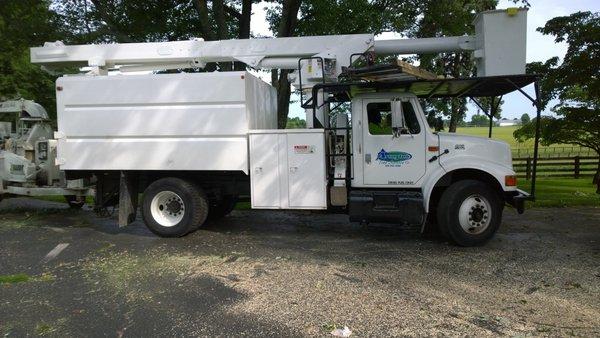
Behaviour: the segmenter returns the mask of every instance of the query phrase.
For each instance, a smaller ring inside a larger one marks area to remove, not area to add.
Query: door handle
[[[257,175],[258,174],[262,173],[262,167],[255,167],[254,171]]]
[[[295,173],[298,169],[298,167],[297,166],[293,166],[289,168],[290,172],[291,173]]]

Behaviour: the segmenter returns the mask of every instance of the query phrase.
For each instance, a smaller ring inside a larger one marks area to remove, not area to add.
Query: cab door
[[[425,175],[426,165],[425,151],[426,135],[420,116],[418,108],[418,102],[416,98],[410,98],[402,99],[402,109],[405,121],[405,131],[399,135],[394,135],[392,128],[392,109],[391,98],[385,99],[363,99],[362,105],[363,155],[363,182],[365,186],[406,187],[415,187],[420,179]]]

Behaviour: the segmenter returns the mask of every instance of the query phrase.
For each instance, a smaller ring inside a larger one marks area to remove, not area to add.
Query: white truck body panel
[[[323,129],[289,129],[287,130],[255,130],[250,132],[251,192],[252,208],[259,209],[327,209],[327,190],[325,152],[325,135]]]
[[[194,73],[100,76],[84,76],[62,77],[57,80],[58,143],[58,162],[62,170],[223,170],[248,172],[248,153],[247,134],[249,130],[276,128],[276,93],[274,88],[247,72]]]

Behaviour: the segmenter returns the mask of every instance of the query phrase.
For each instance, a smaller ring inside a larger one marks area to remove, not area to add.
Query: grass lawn
[[[495,139],[501,140],[508,143],[512,149],[513,157],[527,157],[527,155],[533,154],[534,140],[532,139],[519,143],[513,136],[514,131],[520,127],[516,126],[507,126],[505,127],[494,127],[492,131],[492,138]],[[596,156],[594,152],[590,149],[568,144],[556,144],[549,146],[544,146],[540,145],[539,151],[540,157],[573,156],[579,155],[586,156]],[[459,127],[457,130],[457,134],[471,135],[471,136],[488,137],[488,127]]]
[[[53,202],[66,203],[64,196],[56,195],[52,195],[54,196],[43,196],[35,197],[36,199],[48,201]],[[86,203],[91,204],[95,203],[94,202],[93,197],[88,196],[86,199]]]
[[[595,194],[596,188],[591,182],[591,178],[569,179],[571,178],[560,178],[546,179],[542,178],[537,180],[536,185],[536,201],[532,203],[528,202],[528,206],[541,207],[557,207],[580,206],[600,206],[600,194]],[[519,184],[519,188],[528,191],[531,183],[530,181],[521,180]]]
[[[519,147],[524,148],[533,147],[534,143],[533,140],[529,140],[523,143],[520,143],[515,140],[513,136],[513,132],[519,128],[516,126],[509,126],[505,127],[494,127],[492,130],[492,138],[501,140],[506,142],[510,144],[511,148],[515,148]],[[456,133],[461,134],[484,137],[488,137],[488,127],[458,127]]]

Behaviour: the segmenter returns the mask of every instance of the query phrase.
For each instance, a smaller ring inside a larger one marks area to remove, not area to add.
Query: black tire
[[[502,220],[503,203],[499,195],[488,185],[480,181],[474,180],[463,180],[454,183],[444,191],[437,208],[437,218],[440,231],[445,237],[457,245],[469,247],[482,245],[491,239],[498,229]],[[459,216],[461,206],[463,206],[463,215],[467,220],[464,225],[468,230],[463,229]],[[469,208],[470,202],[475,204]]]
[[[71,209],[81,209],[85,204],[85,197],[80,197],[73,195],[65,195],[64,197],[66,201]]]
[[[217,220],[226,216],[230,214],[234,209],[238,199],[234,196],[226,196],[221,199],[211,202],[210,209],[208,215],[208,220]]]
[[[181,237],[201,226],[207,218],[209,207],[208,200],[203,190],[195,184],[179,178],[162,178],[150,184],[145,191],[142,207],[142,213],[145,224],[155,234],[162,237]],[[181,215],[181,219],[176,223],[169,226],[165,226],[165,221],[160,219],[156,219],[153,215],[152,203],[156,196],[156,202],[157,208],[153,212],[158,215],[159,209],[161,214],[173,212]],[[176,194],[178,198],[173,208],[170,202],[164,203],[165,206],[159,205],[160,198],[160,193],[172,193]]]

